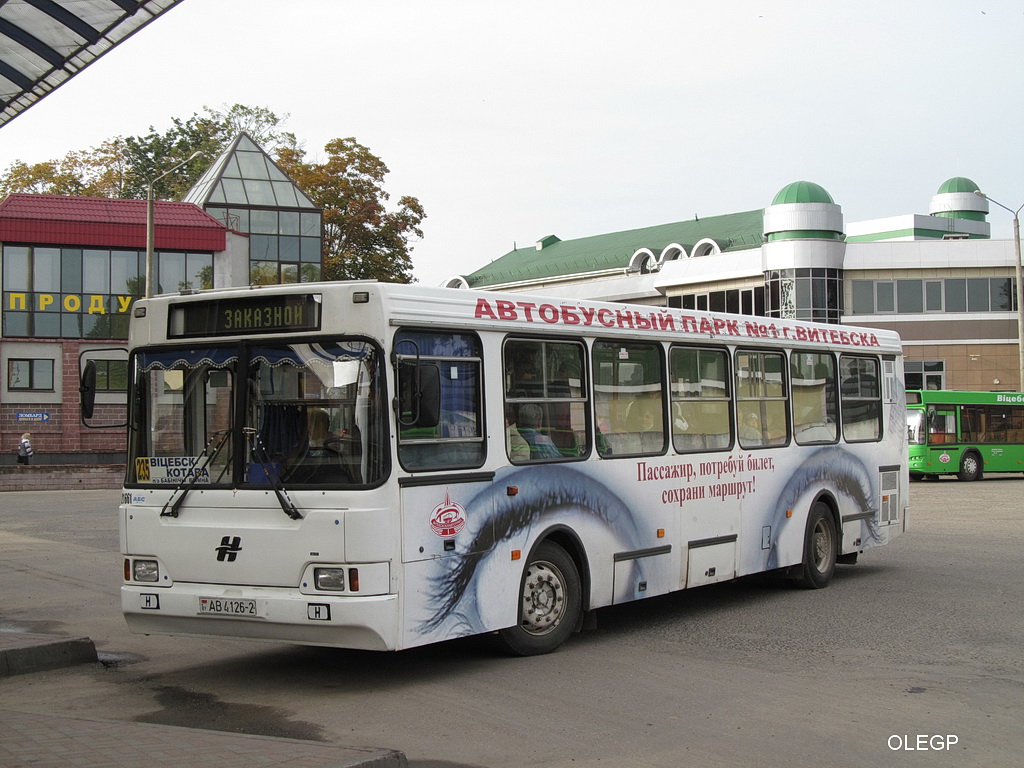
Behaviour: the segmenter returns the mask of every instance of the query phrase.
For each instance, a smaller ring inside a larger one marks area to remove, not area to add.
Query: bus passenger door
[[[936,461],[938,466],[934,467],[933,471],[946,472],[955,472],[959,470],[961,458],[961,448],[957,431],[957,418],[955,406],[933,406],[928,406],[927,417],[928,430],[927,439],[928,447],[937,451],[928,457],[929,465]]]
[[[472,472],[440,476],[403,477],[399,479],[402,527],[403,597],[404,628],[402,646],[409,647],[501,628],[497,626],[488,626],[483,598],[482,572],[486,571],[488,554],[494,547],[492,483],[494,472]],[[488,609],[508,605],[514,611],[516,604],[513,598],[500,599],[488,594]],[[513,615],[507,624],[514,624],[517,618]]]

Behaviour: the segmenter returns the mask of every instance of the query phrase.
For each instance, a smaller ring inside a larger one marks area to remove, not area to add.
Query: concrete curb
[[[0,632],[0,677],[22,674],[99,661],[93,641],[87,637],[72,638],[41,634]]]

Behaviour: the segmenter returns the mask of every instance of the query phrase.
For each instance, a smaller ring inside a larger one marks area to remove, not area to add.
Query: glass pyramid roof
[[[182,199],[200,206],[264,207],[286,209],[321,210],[305,194],[245,132],[239,134]]]

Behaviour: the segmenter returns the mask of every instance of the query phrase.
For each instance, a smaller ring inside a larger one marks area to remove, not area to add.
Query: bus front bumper
[[[365,596],[310,595],[283,588],[240,587],[226,588],[222,585],[183,584],[179,582],[169,588],[123,585],[121,589],[122,610],[130,631],[140,634],[215,636],[370,650],[398,650],[398,595]]]

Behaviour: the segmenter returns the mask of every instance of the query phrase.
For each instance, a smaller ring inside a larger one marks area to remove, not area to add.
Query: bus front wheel
[[[963,455],[961,460],[959,472],[957,474],[958,479],[962,481],[973,481],[982,478],[982,463],[979,455],[974,452],[968,452]]]
[[[516,655],[524,656],[545,654],[555,650],[564,643],[575,628],[581,613],[581,582],[575,563],[565,550],[553,542],[545,541],[537,547],[524,571],[521,583],[518,625],[499,631],[498,636],[507,650]]]
[[[801,587],[809,589],[820,589],[828,586],[834,574],[838,551],[838,541],[835,523],[829,506],[823,502],[817,502],[812,509],[808,520],[804,548],[804,560],[801,574],[796,583]]]

